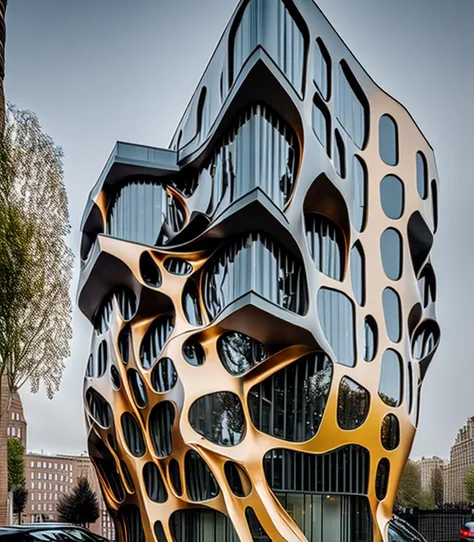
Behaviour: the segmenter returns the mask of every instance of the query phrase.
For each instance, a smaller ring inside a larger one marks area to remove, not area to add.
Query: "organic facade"
[[[239,4],[174,135],[169,151],[118,142],[92,194],[84,217],[79,307],[95,326],[84,389],[91,457],[98,471],[104,494],[122,541],[225,542],[243,541],[386,542],[399,479],[411,447],[418,419],[421,384],[440,339],[434,311],[436,284],[429,257],[437,224],[437,173],[432,149],[406,110],[374,84],[311,0],[246,0]]]

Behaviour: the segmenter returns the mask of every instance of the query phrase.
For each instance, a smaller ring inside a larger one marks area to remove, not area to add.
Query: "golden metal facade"
[[[283,502],[284,487],[308,495],[355,497],[371,512],[370,534],[357,522],[365,507],[354,509],[354,520],[331,540],[386,540],[398,483],[415,435],[422,381],[440,339],[434,311],[436,288],[429,257],[436,226],[437,171],[432,150],[407,111],[372,82],[312,1],[254,0],[240,3],[186,111],[168,151],[118,144],[92,195],[83,221],[82,264],[79,306],[95,325],[84,391],[91,457],[97,468],[105,500],[117,524],[120,540],[186,541],[191,540],[330,541],[314,521],[303,520]],[[230,519],[231,525],[217,515],[211,523],[177,513],[191,510],[216,511]],[[274,450],[296,451],[291,460],[306,468],[288,473]],[[324,462],[338,449],[343,454],[324,475]],[[352,485],[335,477],[358,475],[367,479]],[[257,14],[273,7],[270,23]],[[214,394],[201,408],[192,406],[202,397]],[[231,331],[236,344],[218,342]],[[225,348],[237,365],[230,369]],[[311,462],[309,457],[325,456],[321,463]]]

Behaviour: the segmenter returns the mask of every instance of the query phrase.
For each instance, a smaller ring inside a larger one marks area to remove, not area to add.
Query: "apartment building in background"
[[[420,468],[421,480],[421,488],[424,490],[430,490],[432,485],[432,479],[434,471],[439,468],[443,471],[445,464],[445,460],[435,456],[427,458],[423,457],[418,462]]]
[[[24,415],[22,402],[20,396],[16,390],[12,395],[9,409],[7,427],[7,438],[16,438],[20,439],[26,450],[27,447],[27,422]]]
[[[466,496],[464,484],[465,475],[468,469],[474,465],[474,417],[471,417],[459,431],[454,444],[451,449],[450,460],[444,471],[444,499],[445,503],[460,503],[466,501]]]

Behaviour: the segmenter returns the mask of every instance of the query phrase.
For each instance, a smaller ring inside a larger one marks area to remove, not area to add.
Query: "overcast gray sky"
[[[79,244],[79,223],[88,192],[94,184],[116,140],[167,147],[179,119],[236,4],[236,0],[16,0],[8,3],[6,98],[21,108],[35,110],[46,132],[65,150],[65,180],[69,198],[72,229],[70,243],[76,254]],[[421,418],[412,456],[437,454],[446,457],[459,428],[474,411],[472,339],[473,335],[474,261],[471,235],[474,187],[471,158],[474,153],[474,0],[319,0],[320,7],[377,83],[407,106],[436,151],[441,184],[440,197],[440,227],[433,255],[438,281],[438,314],[442,330],[442,343],[424,384]],[[43,393],[32,395],[26,389],[21,392],[28,421],[28,449],[53,453],[80,453],[87,448],[82,409],[82,381],[89,348],[90,324],[75,310],[73,345],[60,392],[50,402]],[[76,260],[74,291],[79,267]]]

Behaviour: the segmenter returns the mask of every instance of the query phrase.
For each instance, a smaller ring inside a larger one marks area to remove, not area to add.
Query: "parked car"
[[[388,534],[388,542],[426,542],[426,539],[413,528],[410,524],[394,515],[394,517],[390,522]]]
[[[40,523],[36,524],[30,524],[18,526],[14,526],[0,527],[0,536],[1,542],[36,542],[40,541],[57,542],[110,542],[105,538],[90,532],[86,529],[72,525],[48,523]]]
[[[469,523],[465,523],[460,532],[460,542],[473,542],[474,540],[474,522],[467,522]]]

